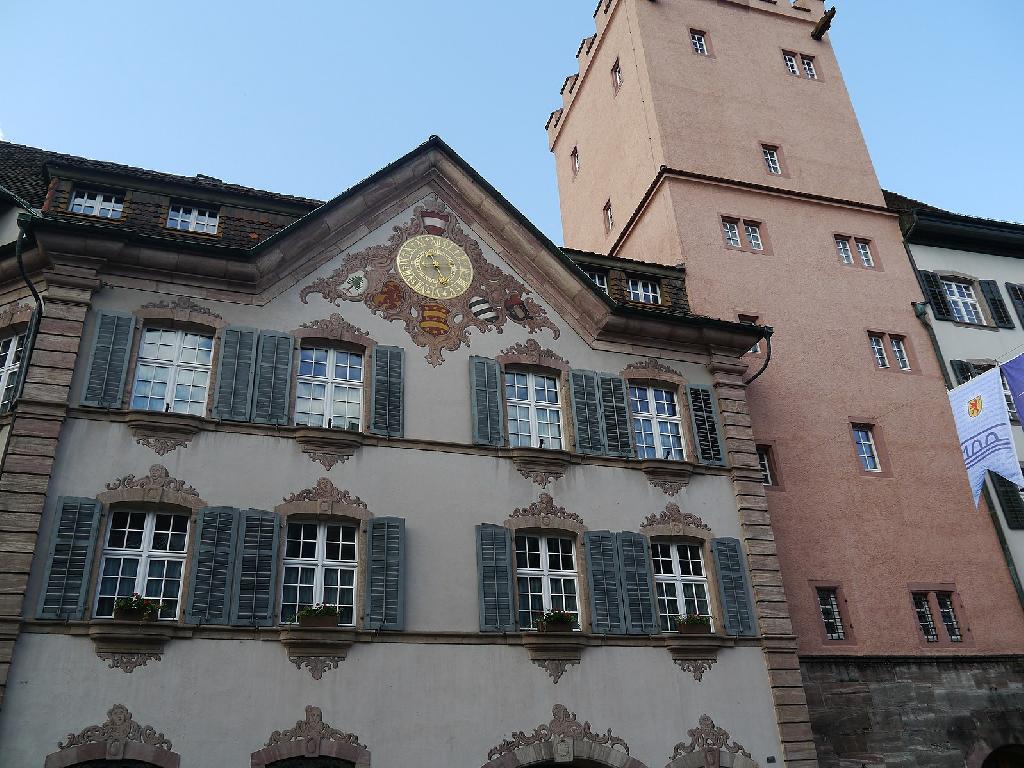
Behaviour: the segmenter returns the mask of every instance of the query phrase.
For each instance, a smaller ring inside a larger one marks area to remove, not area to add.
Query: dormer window
[[[608,289],[607,274],[603,272],[587,269],[585,269],[584,272],[588,278],[606,294],[608,294]]]
[[[100,192],[83,189],[75,189],[68,210],[73,213],[112,219],[119,219],[123,211],[123,196],[117,194]]]
[[[185,204],[171,204],[169,211],[166,226],[172,229],[198,233],[216,234],[218,229],[219,211],[214,208],[193,206]]]
[[[628,282],[628,288],[630,300],[637,302],[648,304],[661,304],[660,291],[660,286],[656,281],[636,278],[630,278]]]

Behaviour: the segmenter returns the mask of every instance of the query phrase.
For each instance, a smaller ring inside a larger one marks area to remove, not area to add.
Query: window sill
[[[639,462],[640,468],[644,473],[651,484],[671,496],[675,495],[683,488],[687,486],[695,466],[690,462],[683,460],[653,459],[644,459]]]
[[[572,455],[564,450],[526,447],[509,448],[509,454],[519,473],[542,487],[564,476],[568,467],[572,461]]]
[[[352,628],[303,628],[296,625],[281,628],[279,638],[289,660],[297,669],[307,668],[314,679],[319,680],[326,671],[337,668],[340,662],[344,660],[357,638],[357,632]]]
[[[734,646],[734,639],[715,634],[701,634],[691,635],[674,632],[669,632],[664,635],[664,643],[674,663],[684,671],[692,674],[695,681],[701,682],[704,674],[710,670],[713,665],[717,663],[717,656],[720,648]]]
[[[201,417],[187,414],[132,410],[127,412],[126,420],[138,444],[147,446],[162,456],[180,447],[186,447],[197,434],[204,429],[204,425],[212,425],[214,421]]]
[[[294,437],[304,453],[330,470],[338,463],[343,463],[353,456],[356,450],[367,442],[367,436],[360,431],[325,428],[305,427],[297,427],[294,433]]]
[[[119,669],[126,673],[130,673],[140,666],[144,666],[150,661],[160,661],[167,642],[180,634],[180,625],[176,622],[99,620],[89,625],[88,634],[94,645],[97,656],[106,661],[111,669]]]
[[[569,666],[580,664],[584,648],[589,644],[587,639],[582,632],[530,632],[522,632],[521,640],[532,662],[546,671],[556,685]]]

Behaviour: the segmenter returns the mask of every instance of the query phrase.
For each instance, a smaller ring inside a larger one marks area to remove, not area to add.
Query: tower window
[[[862,467],[867,472],[881,472],[877,449],[873,435],[872,427],[870,425],[856,424],[852,428],[858,457]]]
[[[758,445],[756,447],[759,465],[762,477],[762,484],[765,486],[772,486],[776,484],[773,471],[773,459],[770,446]]]
[[[818,78],[814,62],[814,58],[805,55],[801,55],[804,73],[808,79],[817,80]]]
[[[731,247],[737,248],[741,247],[741,243],[738,226],[736,222],[727,220],[723,220],[722,225],[726,244]]]
[[[840,259],[844,264],[853,265],[853,257],[849,238],[839,236],[835,236],[835,245]]]
[[[951,593],[941,592],[936,593],[936,598],[939,608],[940,616],[948,634],[951,642],[962,642],[963,638],[953,604]]]
[[[888,368],[889,364],[886,353],[883,337],[879,335],[870,334],[869,338],[873,354],[878,368]]]
[[[827,638],[831,640],[845,640],[845,633],[838,603],[837,590],[833,588],[818,588],[817,593],[819,606]]]
[[[753,223],[748,223],[744,222],[744,228],[748,243],[751,249],[755,251],[763,251],[764,249],[763,243],[761,237],[759,224]]]
[[[900,369],[906,371],[911,369],[907,353],[904,339],[900,337],[890,337],[891,345],[894,356]]]
[[[783,55],[785,65],[790,74],[794,76],[798,76],[800,75],[797,63],[796,55],[788,52],[784,52]]]
[[[611,70],[611,75],[614,92],[618,92],[623,83],[623,78],[622,71],[619,59],[616,59]]]
[[[709,55],[707,44],[706,34],[702,31],[690,29],[690,38],[692,47],[695,54],[705,56]]]
[[[858,253],[861,259],[863,266],[870,268],[874,268],[874,262],[869,242],[864,240],[857,240],[856,242]]]
[[[775,175],[782,175],[782,170],[778,146],[762,145],[763,158],[769,173]]]
[[[928,593],[913,593],[913,602],[919,626],[927,642],[938,642],[938,635],[929,603],[928,597]]]
[[[607,200],[603,208],[604,221],[606,232],[610,233],[614,227],[614,219],[611,201]]]

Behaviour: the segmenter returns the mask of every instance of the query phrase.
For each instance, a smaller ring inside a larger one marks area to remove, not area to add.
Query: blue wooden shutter
[[[653,577],[651,571],[649,545],[646,537],[634,532],[623,532],[616,535],[622,588],[622,592],[626,629],[628,634],[654,634],[660,631],[653,593]]]
[[[372,408],[370,432],[389,437],[402,437],[404,433],[404,383],[403,379],[404,363],[404,351],[397,347],[376,346],[373,353]]]
[[[495,360],[477,356],[471,356],[469,361],[470,365],[471,402],[473,423],[473,440],[475,444],[498,447],[504,445],[504,424],[501,395],[502,377],[500,366]]]
[[[230,619],[232,586],[238,530],[239,510],[231,507],[207,507],[200,510],[198,528],[192,562],[189,594],[186,612],[186,622],[196,624],[228,624]]]
[[[584,542],[588,569],[592,632],[600,634],[623,634],[627,631],[621,594],[622,581],[620,577],[619,554],[615,534],[608,531],[591,531],[585,533]]]
[[[922,270],[918,270],[925,295],[932,309],[936,320],[950,321],[953,319],[952,310],[939,277],[936,273]]]
[[[691,422],[693,427],[699,462],[703,464],[722,466],[726,464],[724,451],[721,441],[717,407],[712,389],[706,386],[688,386],[690,404]]]
[[[1011,329],[1015,327],[1011,316],[1007,306],[1003,299],[997,282],[993,280],[980,280],[979,284],[981,291],[987,302],[990,308],[993,319],[997,327]]]
[[[499,632],[514,631],[516,627],[512,594],[512,542],[510,532],[504,527],[491,524],[476,525],[478,572],[479,576],[480,628],[481,632]]]
[[[258,339],[259,335],[256,330],[231,326],[222,330],[218,365],[216,391],[213,409],[214,418],[232,421],[248,421],[251,413],[253,382]]]
[[[950,360],[950,365],[953,371],[957,384],[964,384],[975,376],[974,368],[971,364],[961,360]]]
[[[88,374],[81,403],[85,405],[107,408],[119,408],[122,403],[125,379],[134,331],[134,317],[124,313],[100,312],[96,320],[93,344],[88,367]]]
[[[402,630],[405,626],[404,616],[405,600],[405,519],[393,517],[372,518],[368,524],[367,547],[368,551],[366,585],[366,602],[364,614],[364,622],[367,629]]]
[[[274,623],[276,596],[275,588],[279,534],[279,517],[276,513],[247,508],[239,513],[239,527],[235,557],[233,587],[233,604],[231,623],[237,625],[269,625]]]
[[[96,499],[69,497],[61,497],[58,502],[52,529],[50,546],[37,617],[44,619],[82,619],[90,584],[91,569],[100,528],[101,506]]]
[[[581,454],[594,455],[604,455],[607,451],[601,409],[601,401],[598,377],[594,372],[582,370],[570,370],[570,393],[575,422],[576,451]]]
[[[635,455],[632,443],[631,422],[626,403],[627,384],[622,378],[605,374],[599,374],[601,410],[608,455],[631,458]]]
[[[1006,282],[1005,286],[1020,322],[1024,327],[1024,285]]]
[[[1007,527],[1014,530],[1024,530],[1024,498],[1016,484],[995,473],[990,473],[1004,517]]]
[[[711,545],[718,581],[720,599],[723,613],[722,623],[727,634],[737,636],[756,636],[757,631],[746,565],[739,540],[734,538],[719,538],[713,540]]]
[[[289,422],[290,389],[293,354],[293,340],[291,336],[274,331],[262,331],[259,336],[259,342],[256,362],[252,412],[252,422],[287,426]]]

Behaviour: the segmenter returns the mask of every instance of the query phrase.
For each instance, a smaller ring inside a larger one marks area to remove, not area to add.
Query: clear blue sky
[[[289,2],[177,2],[155,4],[117,1],[101,3],[7,3],[3,12],[5,76],[0,87],[0,129],[9,141],[186,175],[199,173],[274,191],[327,199],[423,141],[438,133],[556,242],[562,242],[557,193],[543,125],[549,112],[560,104],[559,86],[575,68],[578,41],[593,32],[593,0],[481,0]],[[1024,10],[1021,0],[835,0],[840,10],[831,35],[883,187],[953,210],[994,218],[1024,220],[1024,71],[1018,55]]]

